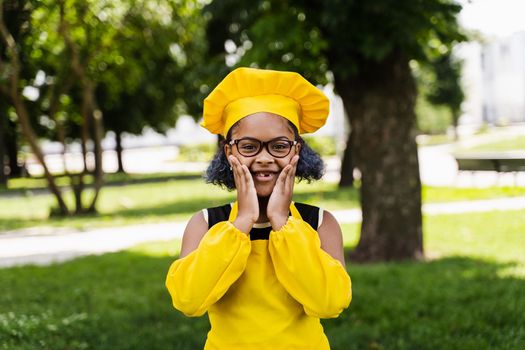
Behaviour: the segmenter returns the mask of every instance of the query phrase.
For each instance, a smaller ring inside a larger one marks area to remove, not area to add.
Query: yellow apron
[[[188,316],[199,316],[207,312],[212,325],[204,350],[266,349],[271,350],[287,349],[318,350],[329,349],[329,344],[319,320],[323,318],[337,317],[351,302],[351,281],[346,271],[339,262],[321,249],[318,234],[308,223],[304,222],[292,202],[290,209],[292,215],[280,231],[271,231],[268,240],[250,240],[249,236],[241,232],[231,224],[237,216],[237,203],[234,203],[228,220],[216,224],[205,234],[198,248],[187,256],[174,262],[167,273],[166,285],[172,297],[173,306]]]

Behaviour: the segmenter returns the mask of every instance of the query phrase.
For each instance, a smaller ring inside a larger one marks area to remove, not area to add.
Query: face
[[[280,173],[285,166],[290,163],[293,156],[299,153],[301,144],[295,144],[287,156],[280,158],[271,155],[265,147],[256,155],[251,157],[246,157],[239,153],[236,145],[225,145],[225,152],[228,157],[231,153],[243,164],[247,166],[251,173],[258,196],[263,197],[270,196]],[[278,115],[264,112],[259,112],[243,118],[238,123],[232,130],[231,139],[235,140],[247,137],[253,138],[265,142],[277,138],[285,138],[292,141],[295,140],[294,133],[288,122],[288,120]]]

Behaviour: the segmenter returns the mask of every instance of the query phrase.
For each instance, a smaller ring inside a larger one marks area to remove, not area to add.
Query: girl
[[[207,312],[212,326],[205,345],[205,350],[294,349],[330,349],[319,319],[337,317],[351,302],[351,281],[345,269],[341,229],[332,214],[317,207],[291,202],[295,177],[309,180],[321,178],[323,162],[304,142],[298,134],[315,131],[323,125],[328,114],[329,102],[325,95],[297,73],[243,68],[230,72],[204,101],[204,127],[213,133],[222,134],[226,139],[207,171],[207,181],[237,190],[237,202],[197,212],[190,220],[184,232],[180,256],[170,267],[166,282],[174,307],[188,316],[200,316]]]

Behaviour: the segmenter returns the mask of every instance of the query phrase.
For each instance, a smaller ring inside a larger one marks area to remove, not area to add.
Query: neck
[[[259,205],[259,216],[256,222],[259,223],[263,223],[268,222],[268,219],[266,211],[269,199],[269,197],[258,197]]]

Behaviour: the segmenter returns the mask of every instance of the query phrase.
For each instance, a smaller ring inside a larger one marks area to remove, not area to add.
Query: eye
[[[238,143],[238,147],[241,152],[249,153],[253,153],[258,151],[257,150],[259,149],[259,144],[255,142],[248,140],[244,140]]]
[[[285,151],[289,148],[289,144],[285,142],[276,142],[271,145],[272,150],[277,151]]]

